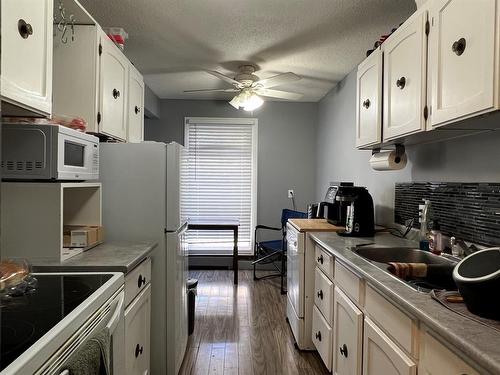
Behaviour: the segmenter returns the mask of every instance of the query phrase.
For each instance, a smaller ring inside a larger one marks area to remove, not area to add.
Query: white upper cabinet
[[[389,339],[370,319],[366,318],[364,326],[363,361],[363,375],[415,375],[417,372],[417,366],[402,350],[398,348],[396,344]]]
[[[1,96],[3,101],[15,106],[6,106],[2,108],[3,114],[22,114],[24,110],[46,116],[50,116],[52,109],[52,83],[53,33],[52,22],[53,0],[1,0]],[[17,112],[16,108],[22,110]]]
[[[498,54],[498,42],[496,38],[497,6],[497,0],[435,0],[432,5],[430,16],[431,28],[429,38],[429,80],[431,88],[431,113],[430,120],[433,127],[493,109],[495,105],[495,89],[498,85],[498,77],[495,77],[495,53]]]
[[[128,132],[127,137],[128,142],[139,142],[143,141],[144,117],[144,82],[142,76],[132,64],[129,65],[128,84],[128,101],[127,108],[128,124],[127,128]]]
[[[82,117],[87,121],[87,132],[99,134],[123,141],[127,140],[127,135],[133,141],[142,141],[144,85],[140,73],[135,70],[119,48],[111,41],[98,25],[76,25],[75,30],[75,38],[73,42],[62,43],[60,38],[54,39],[54,114]],[[129,123],[133,127],[128,135],[127,130]],[[137,105],[137,114],[134,112]]]
[[[101,50],[100,63],[99,107],[99,132],[103,134],[125,140],[127,136],[127,119],[128,115],[127,106],[127,93],[129,62],[118,48],[107,36],[104,32],[100,32],[100,46]]]
[[[382,114],[382,53],[380,49],[377,49],[358,66],[357,77],[357,92],[356,115],[356,147],[360,148],[377,144],[381,142]]]
[[[424,115],[424,109],[426,105],[426,78],[427,56],[427,37],[426,32],[427,12],[423,11],[414,15],[401,26],[382,46],[384,57],[384,73],[383,96],[384,103],[383,116],[383,139],[386,141],[425,130],[426,122]]]

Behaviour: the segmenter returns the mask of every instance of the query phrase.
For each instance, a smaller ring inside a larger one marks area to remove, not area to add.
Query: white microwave
[[[11,180],[74,180],[81,181],[99,179],[99,141],[97,137],[58,125],[34,124],[2,124],[2,157],[1,161],[2,179]]]

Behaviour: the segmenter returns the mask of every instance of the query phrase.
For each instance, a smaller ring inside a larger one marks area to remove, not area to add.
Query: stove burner
[[[32,337],[35,331],[35,326],[29,322],[18,320],[10,319],[2,320],[1,335],[2,355],[8,355],[17,351],[21,347],[28,343]]]

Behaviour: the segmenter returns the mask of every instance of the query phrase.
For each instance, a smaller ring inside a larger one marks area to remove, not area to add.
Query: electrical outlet
[[[290,189],[288,191],[288,198],[290,198],[290,199],[294,197],[294,190]]]

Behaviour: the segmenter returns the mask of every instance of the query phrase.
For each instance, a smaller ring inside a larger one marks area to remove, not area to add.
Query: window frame
[[[250,247],[248,251],[242,250],[240,246],[238,248],[239,255],[253,255],[254,253],[253,245],[255,240],[255,233],[254,229],[257,224],[257,216],[258,180],[258,118],[238,118],[216,117],[184,117],[184,142],[185,152],[189,153],[189,126],[199,124],[213,124],[225,126],[240,125],[246,125],[251,126],[252,132],[252,147],[251,156],[252,164],[251,168],[252,172],[251,181],[251,197],[250,232]],[[219,256],[224,254],[214,252],[213,254],[203,254],[189,254],[192,255]]]

